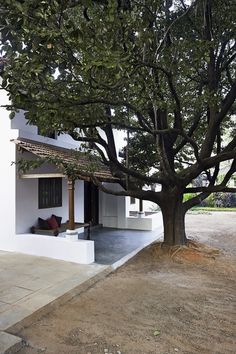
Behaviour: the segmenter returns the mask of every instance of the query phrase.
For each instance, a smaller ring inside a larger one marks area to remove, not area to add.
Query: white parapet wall
[[[157,228],[162,229],[163,227],[162,213],[160,212],[156,213],[153,213],[153,214],[141,217],[127,217],[126,220],[126,228],[129,229],[144,230],[151,231],[157,229]]]
[[[41,235],[23,234],[17,234],[14,239],[14,251],[33,255],[47,257],[72,262],[83,264],[90,264],[94,262],[94,241],[88,240],[80,240],[72,241],[65,238],[59,237]]]
[[[143,216],[144,217],[129,216],[130,204],[129,198],[122,196],[116,196],[109,194],[101,193],[102,205],[102,211],[100,216],[100,220],[104,227],[116,228],[123,229],[127,229],[142,230],[151,231],[155,229],[162,229],[163,227],[162,213],[160,212],[155,213]],[[117,191],[121,190],[121,187],[117,184],[107,184],[106,186],[111,189]]]

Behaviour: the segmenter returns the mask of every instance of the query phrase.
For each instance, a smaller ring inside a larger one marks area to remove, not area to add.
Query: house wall
[[[126,207],[127,207],[129,211],[139,211],[139,201],[136,197],[135,199],[135,203],[131,204],[130,199],[130,197],[126,197]]]
[[[66,134],[61,134],[54,139],[42,136],[37,133],[38,131],[37,126],[27,124],[27,121],[24,116],[24,112],[20,111],[11,122],[11,129],[18,129],[19,133],[19,137],[32,140],[57,146],[68,148],[79,148],[80,144],[80,143],[75,141],[72,137]]]
[[[64,220],[68,219],[68,196],[65,178],[63,181],[63,207],[61,208],[39,210],[37,207],[38,199],[37,193],[38,189],[37,183],[37,179],[19,179],[15,164],[11,163],[16,160],[16,145],[9,140],[23,137],[43,142],[49,142],[55,145],[69,148],[75,147],[75,145],[70,137],[63,135],[56,140],[46,138],[36,135],[38,128],[25,125],[25,120],[21,111],[16,118],[12,122],[9,118],[9,113],[2,105],[10,104],[5,91],[0,90],[0,147],[1,151],[0,196],[0,220],[1,224],[0,241],[0,250],[30,254],[54,258],[79,263],[88,264],[94,262],[94,241],[79,240],[75,242],[60,237],[44,236],[27,234],[28,227],[34,224],[38,216],[45,217],[50,216],[52,212],[56,214],[62,214]],[[84,210],[83,206],[84,196],[83,181],[76,181],[75,188],[75,217],[76,221],[83,221],[84,215]],[[80,229],[81,233],[84,230]]]
[[[16,234],[25,233],[30,232],[30,227],[37,224],[38,217],[46,219],[52,215],[50,214],[54,214],[62,217],[62,222],[68,221],[68,201],[67,180],[63,177],[62,184],[62,207],[39,209],[38,206],[38,178],[20,179],[18,177],[16,184]],[[75,220],[79,222],[83,222],[84,218],[84,194],[83,181],[75,181]],[[79,229],[80,232],[83,232],[83,229]]]
[[[117,196],[110,194],[100,192],[101,210],[100,218],[100,222],[104,227],[121,228],[126,228],[125,225],[125,221],[128,211],[126,204],[127,202],[126,197],[121,196]],[[118,184],[112,183],[106,183],[105,186],[109,189],[114,191],[118,191],[122,189],[121,188]]]
[[[9,119],[9,112],[3,107],[1,105],[9,104],[9,100],[5,91],[1,90],[0,93],[0,151],[1,161],[0,184],[0,210],[1,230],[0,235],[1,249],[5,249],[10,247],[15,233],[15,164],[11,165],[11,161],[15,161],[15,146],[9,140],[18,136],[18,130],[11,130],[10,127],[11,123]]]
[[[37,223],[37,217],[48,218],[52,213],[63,217],[63,221],[68,220],[68,201],[67,182],[66,178],[63,178],[62,182],[62,207],[54,208],[38,209],[38,179],[31,178],[23,179],[18,178],[16,182],[16,233],[13,238],[11,247],[5,248],[7,250],[15,251],[33,255],[47,257],[84,264],[89,264],[94,262],[95,255],[94,252],[94,241],[81,240],[73,241],[60,237],[31,234],[29,232],[29,227]],[[75,181],[75,220],[78,221],[83,222],[84,218],[84,181]],[[84,228],[80,228],[77,232],[83,232]]]
[[[130,199],[126,197],[122,196],[116,196],[108,194],[102,192],[101,195],[102,203],[102,207],[101,211],[100,220],[104,227],[107,227],[123,229],[149,230],[153,230],[157,228],[161,231],[163,229],[162,214],[158,213],[152,215],[141,217],[130,217],[129,215]],[[106,184],[106,187],[115,191],[121,190],[121,187],[117,184]]]
[[[68,201],[67,182],[66,178],[63,178],[62,189],[62,207],[41,209],[38,208],[38,179],[33,178],[21,179],[17,172],[16,187],[16,232],[17,234],[29,232],[31,226],[36,225],[38,217],[47,218],[51,216],[52,213],[62,217],[62,222],[68,220]],[[80,145],[71,138],[71,137],[65,134],[62,134],[55,139],[41,136],[37,134],[38,130],[36,126],[27,124],[23,111],[20,111],[10,123],[11,129],[18,129],[18,138],[24,138],[66,148],[75,148]],[[75,181],[75,221],[84,222],[84,192],[83,181]],[[40,167],[26,173],[28,174],[47,173],[59,172],[54,165],[44,164]],[[17,160],[21,158],[29,160],[35,159],[35,156],[27,152],[22,153],[18,152],[17,155]],[[83,232],[82,228],[79,232]]]
[[[107,194],[100,192],[100,196],[101,206],[100,211],[101,209],[100,222],[104,227],[112,227],[116,228],[117,226],[117,216],[118,204],[117,202],[119,197],[114,197],[113,195]]]

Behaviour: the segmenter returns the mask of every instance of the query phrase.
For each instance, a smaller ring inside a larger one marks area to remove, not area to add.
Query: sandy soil
[[[236,285],[235,281],[236,259],[236,213],[216,213],[205,215],[187,215],[186,221],[187,227],[187,233],[190,237],[222,250],[217,258],[199,262],[192,262],[174,259],[160,253],[153,252],[153,248],[149,247],[130,262],[83,294],[72,300],[17,334],[26,340],[28,345],[18,353],[23,354],[50,353],[57,354],[102,354],[106,353],[119,354],[188,354],[193,353],[210,354],[219,354],[236,353]]]

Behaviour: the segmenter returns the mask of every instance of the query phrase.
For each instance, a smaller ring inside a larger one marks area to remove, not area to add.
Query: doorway
[[[99,223],[99,194],[98,187],[94,185],[94,184],[90,182],[84,181],[84,222],[91,222],[92,226],[98,225]]]

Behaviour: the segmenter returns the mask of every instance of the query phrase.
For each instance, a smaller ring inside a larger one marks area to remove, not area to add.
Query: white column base
[[[145,212],[138,212],[137,216],[138,218],[142,218],[145,217]]]
[[[68,230],[70,229],[66,230],[66,239],[67,239],[71,241],[78,241],[78,234],[77,230]]]

